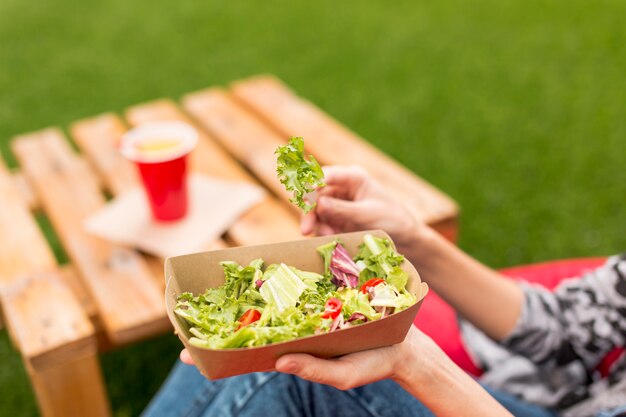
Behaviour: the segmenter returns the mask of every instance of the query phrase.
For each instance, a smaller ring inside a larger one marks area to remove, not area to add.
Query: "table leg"
[[[43,417],[111,417],[111,411],[99,362],[96,353],[41,369],[37,369],[28,363],[26,365],[33,387]]]

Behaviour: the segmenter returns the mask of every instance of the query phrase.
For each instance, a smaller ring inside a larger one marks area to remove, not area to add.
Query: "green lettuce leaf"
[[[227,296],[232,296],[236,298],[239,298],[241,294],[254,285],[255,280],[261,277],[262,273],[261,269],[264,263],[262,259],[254,259],[247,267],[243,267],[237,263],[232,261],[226,261],[220,262],[220,264],[224,270],[225,278],[225,283],[224,287]]]
[[[373,307],[371,306],[367,295],[355,289],[345,288],[343,290],[336,293],[343,303],[342,312],[344,318],[348,318],[355,313],[361,313],[369,320],[376,320],[380,318],[381,314],[375,311]]]
[[[284,264],[280,265],[265,272],[263,283],[259,291],[261,295],[267,304],[276,308],[281,311],[289,307],[294,307],[297,303],[301,295],[307,287],[300,277],[290,268]]]
[[[408,280],[408,274],[398,266],[395,266],[389,273],[386,278],[386,282],[390,285],[394,287],[396,290],[401,292],[405,290]]]
[[[359,251],[355,259],[358,265],[362,265],[365,267],[361,272],[359,278],[359,283],[361,284],[374,277],[382,278],[395,287],[399,291],[403,291],[409,276],[400,267],[405,258],[396,252],[388,239],[379,238],[369,234],[364,235],[364,243],[359,246]],[[391,277],[391,282],[388,281]]]
[[[313,191],[317,188],[325,185],[323,172],[319,164],[313,156],[309,155],[307,161],[304,154],[304,142],[302,137],[292,137],[287,145],[279,146],[274,153],[277,155],[277,172],[280,182],[285,186],[286,190],[292,192],[294,196],[290,200],[304,211],[305,215],[315,207],[315,203],[310,203],[305,200],[305,196]]]
[[[324,274],[332,278],[332,274],[330,271],[330,265],[332,258],[332,254],[335,248],[338,243],[337,241],[333,241],[326,244],[317,247],[317,251],[322,257],[324,261]]]

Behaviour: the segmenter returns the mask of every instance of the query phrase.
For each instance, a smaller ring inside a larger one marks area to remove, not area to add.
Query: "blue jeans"
[[[179,362],[175,367],[161,389],[144,412],[143,417],[206,417],[213,416],[226,417],[237,416],[241,417],[256,416],[287,417],[301,416],[310,417],[331,417],[434,416],[428,409],[393,381],[385,380],[354,389],[343,391],[324,385],[311,383],[291,375],[278,373],[260,373],[243,375],[215,381],[206,380],[193,366],[185,365]],[[542,417],[556,417],[555,413],[540,407],[528,404],[510,395],[500,392],[488,390],[490,394],[515,416]]]

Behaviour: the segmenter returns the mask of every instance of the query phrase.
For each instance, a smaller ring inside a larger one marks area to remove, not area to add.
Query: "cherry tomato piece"
[[[367,293],[369,288],[372,288],[384,282],[384,280],[380,278],[372,278],[366,282],[361,286],[360,291],[363,293]]]
[[[337,298],[331,297],[326,301],[325,305],[325,309],[322,314],[322,318],[330,318],[334,319],[340,314],[343,304],[341,300]]]
[[[260,319],[261,315],[261,313],[257,310],[253,309],[249,309],[241,316],[239,320],[240,324],[238,328],[236,329],[238,330]]]

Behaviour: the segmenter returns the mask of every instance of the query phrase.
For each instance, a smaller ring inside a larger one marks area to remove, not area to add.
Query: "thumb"
[[[339,360],[326,360],[314,357],[307,354],[289,354],[278,359],[275,366],[277,371],[292,374],[309,381],[334,386],[341,389],[348,389],[353,387],[351,376],[355,375],[355,370],[353,364]]]

